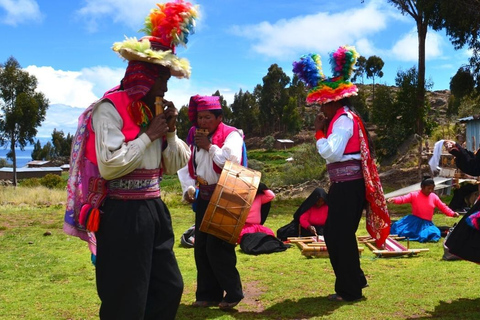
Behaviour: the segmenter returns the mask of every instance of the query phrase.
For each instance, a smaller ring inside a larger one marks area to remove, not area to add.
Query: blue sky
[[[345,44],[354,45],[359,53],[367,58],[373,55],[381,57],[385,63],[384,77],[375,81],[392,86],[397,72],[417,65],[417,37],[415,24],[411,16],[403,16],[385,0],[347,0],[341,1],[319,0],[207,0],[190,2],[200,5],[200,15],[195,34],[190,37],[187,48],[179,47],[176,54],[189,60],[192,67],[192,77],[187,80],[172,79],[165,98],[174,102],[178,109],[188,102],[190,96],[195,94],[208,95],[218,90],[230,104],[240,89],[251,92],[267,73],[269,67],[276,62],[288,76],[292,76],[292,62],[303,54],[314,52],[321,55],[324,66],[328,68],[328,53]],[[142,37],[141,29],[145,17],[158,1],[142,0],[0,0],[0,32],[2,39],[0,50],[0,63],[5,63],[10,56],[15,57],[23,68],[37,77],[39,90],[47,96],[51,104],[45,122],[39,130],[38,136],[50,136],[53,128],[74,134],[78,116],[82,110],[121,80],[126,64],[111,48],[114,42],[123,41],[124,37]],[[455,51],[444,32],[436,33],[430,30],[427,37],[426,75],[434,84],[434,90],[448,89],[450,79],[461,65],[468,63],[469,53],[465,50]],[[323,69],[326,76],[331,75],[331,70]]]

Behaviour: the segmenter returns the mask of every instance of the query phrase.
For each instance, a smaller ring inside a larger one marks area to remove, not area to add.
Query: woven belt
[[[363,178],[363,174],[362,170],[361,161],[359,160],[349,160],[344,162],[338,162],[327,164],[327,170],[329,174],[330,180],[332,183],[339,182],[349,181],[361,179]]]
[[[160,184],[161,178],[159,169],[138,169],[120,178],[108,181],[108,197],[113,199],[136,200],[159,198],[160,196]]]

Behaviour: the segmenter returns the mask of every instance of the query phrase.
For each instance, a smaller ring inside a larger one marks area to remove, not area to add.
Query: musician
[[[188,145],[177,137],[175,125],[177,114],[174,104],[164,98],[171,75],[181,78],[190,77],[190,67],[187,61],[159,51],[174,52],[174,47],[184,41],[196,15],[196,8],[189,3],[176,1],[151,11],[149,15],[154,27],[159,22],[183,30],[186,34],[173,39],[168,36],[159,38],[160,34],[150,34],[142,40],[142,47],[135,38],[114,44],[114,49],[129,62],[120,85],[106,93],[103,98],[93,104],[81,118],[88,120],[83,124],[86,131],[78,130],[73,149],[82,154],[77,163],[77,153],[72,152],[73,173],[79,172],[85,175],[84,163],[93,163],[99,176],[91,176],[94,182],[90,200],[100,196],[106,198],[97,209],[95,203],[86,203],[81,208],[91,210],[86,227],[89,232],[96,231],[97,248],[96,253],[96,285],[101,304],[99,315],[100,319],[114,320],[125,319],[174,319],[180,302],[184,284],[173,250],[174,236],[169,210],[160,197],[161,170],[167,174],[173,174],[187,163],[190,153]],[[155,101],[158,96],[167,109],[161,114],[155,114]],[[69,191],[76,186],[70,181],[79,181],[87,185],[89,180],[84,181],[78,180],[69,180]],[[93,215],[98,208],[101,214]],[[179,21],[187,26],[177,26]],[[95,216],[98,221],[90,221]]]
[[[320,55],[315,54],[305,55],[298,61],[293,63],[293,71],[309,88],[306,101],[308,105],[320,105],[320,112],[315,118],[316,144],[317,151],[326,161],[331,184],[328,193],[328,215],[324,230],[325,243],[328,249],[330,261],[336,275],[335,292],[327,297],[332,301],[354,301],[362,299],[362,290],[368,284],[360,264],[356,233],[363,211],[368,201],[374,214],[379,214],[377,222],[381,227],[373,234],[387,237],[383,229],[389,227],[389,219],[380,182],[371,154],[371,144],[367,141],[368,135],[360,118],[354,111],[348,97],[357,95],[357,88],[349,80],[358,55],[354,47],[342,46],[330,55],[333,78],[325,78],[321,69]],[[363,172],[369,172],[365,179]],[[362,149],[362,145],[367,147]]]
[[[227,160],[237,163],[242,163],[243,135],[241,130],[224,124],[222,109],[218,96],[203,96],[197,95],[191,97],[189,104],[189,118],[193,125],[189,132],[187,143],[191,144],[191,156],[187,166],[177,172],[182,186],[185,200],[191,203],[196,201],[196,210],[195,225],[200,226],[210,199],[221,174],[224,165]],[[194,252],[197,271],[197,285],[195,307],[203,307],[218,306],[222,309],[230,309],[236,306],[244,297],[239,273],[236,267],[236,260],[235,246],[210,234],[200,231],[199,226],[195,230],[195,241]],[[196,200],[187,190],[197,185],[199,190]]]

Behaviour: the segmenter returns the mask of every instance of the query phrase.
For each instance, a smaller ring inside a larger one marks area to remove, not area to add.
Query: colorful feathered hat
[[[185,47],[188,41],[188,36],[194,33],[195,20],[198,16],[198,6],[194,6],[190,3],[182,0],[176,0],[171,2],[161,4],[157,4],[157,8],[152,9],[145,20],[145,27],[141,30],[147,35],[138,40],[135,37],[127,38],[122,42],[117,42],[113,44],[113,50],[117,52],[120,56],[129,61],[134,60],[142,61],[161,65],[167,67],[171,70],[171,75],[180,78],[189,78],[191,73],[191,68],[187,59],[183,58],[178,58],[175,53],[176,46],[181,45]]]
[[[332,101],[337,101],[343,98],[357,95],[358,88],[349,80],[352,74],[354,66],[359,55],[353,46],[342,46],[334,52],[330,54],[330,63],[333,75],[331,78],[326,78],[322,71],[321,57],[317,54],[310,54],[301,56],[300,61],[293,62],[293,72],[297,75],[300,80],[304,82],[309,89],[306,100],[308,105],[315,104],[325,104]]]

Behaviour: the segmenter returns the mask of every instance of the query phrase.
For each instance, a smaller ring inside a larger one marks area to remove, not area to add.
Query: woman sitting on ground
[[[421,190],[412,192],[406,195],[388,199],[388,203],[400,204],[411,203],[412,209],[412,214],[404,217],[398,221],[392,224],[390,234],[394,234],[403,237],[409,238],[409,240],[423,242],[431,241],[436,242],[440,239],[441,235],[439,228],[434,225],[432,221],[435,207],[446,215],[452,217],[457,217],[460,215],[453,211],[444,203],[440,199],[434,192],[435,182],[430,178],[426,178],[420,183]]]
[[[313,192],[316,202],[311,205],[307,210],[300,215],[299,222],[301,227],[300,231],[300,235],[302,236],[323,235],[324,226],[328,215],[327,194],[324,189],[320,188],[316,188]]]
[[[264,183],[260,183],[258,187],[256,195],[254,200],[252,204],[244,226],[241,231],[237,243],[240,243],[242,238],[244,234],[249,233],[253,233],[260,232],[268,234],[275,236],[274,232],[269,228],[263,225],[268,215],[271,206],[271,202],[275,197],[275,193],[268,188]]]

